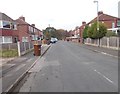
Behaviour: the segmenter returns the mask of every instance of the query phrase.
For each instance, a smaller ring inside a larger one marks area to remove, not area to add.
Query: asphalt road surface
[[[110,56],[104,55],[105,54],[95,52],[91,50],[85,48],[77,44],[69,42],[60,41],[55,44],[51,44],[53,45],[51,47],[44,56],[40,59],[38,61],[34,67],[29,71],[29,76],[20,88],[19,91],[20,92],[117,92],[118,90],[118,59]]]

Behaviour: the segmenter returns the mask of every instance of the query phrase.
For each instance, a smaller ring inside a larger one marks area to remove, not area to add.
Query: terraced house
[[[16,21],[15,21],[11,18],[5,14],[0,12],[0,43],[13,43],[17,42],[18,38],[18,32],[17,25]]]
[[[20,17],[16,20],[14,20],[5,14],[4,13],[0,13],[0,43],[17,43],[17,41],[24,42],[30,42],[38,40],[40,40],[43,34],[42,34],[41,30],[35,27],[35,24],[30,25],[30,24],[25,21],[25,17]]]
[[[42,31],[35,27],[35,24],[30,25],[30,24],[25,21],[25,17],[19,17],[16,21],[18,24],[19,37],[19,41],[22,42],[29,42],[37,40],[40,40],[43,34],[42,35]]]

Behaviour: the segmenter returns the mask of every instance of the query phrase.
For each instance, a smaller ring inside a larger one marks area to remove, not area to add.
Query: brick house
[[[11,18],[5,14],[0,12],[0,43],[12,43],[17,42],[18,35],[15,33],[18,33],[17,26],[16,20],[15,22],[12,18]]]
[[[104,23],[106,25],[107,29],[117,33],[118,27],[117,25],[120,20],[120,18],[115,17],[107,14],[105,14],[101,11],[99,12],[98,13],[99,17],[98,15],[99,19],[99,22]],[[97,17],[96,17],[88,23],[84,22],[82,22],[82,24],[79,28],[80,40],[81,44],[83,40],[82,36],[84,35],[82,35],[85,27],[87,25],[91,26],[93,23],[97,21]]]
[[[25,21],[25,17],[20,17],[16,20],[14,20],[5,14],[0,12],[0,44],[3,43],[17,43],[17,41],[24,42],[29,42],[41,39],[42,34],[43,35],[41,31],[42,30],[40,30],[34,26],[36,25],[34,24],[31,25],[26,22]]]
[[[40,30],[34,26],[36,25],[34,24],[30,25],[29,23],[25,22],[25,17],[19,17],[16,21],[18,24],[19,37],[19,41],[22,42],[28,42],[38,40],[40,40],[42,35],[43,35],[41,31],[42,30]]]
[[[117,33],[117,24],[120,19],[120,18],[112,16],[111,15],[105,14],[101,11],[98,12],[99,22],[100,22],[105,24],[108,30],[112,30],[112,31]],[[94,18],[94,19],[90,21],[87,25],[91,26],[97,19],[97,17]]]
[[[80,42],[81,43],[83,43],[83,38],[82,35],[83,37],[83,32],[86,25],[86,23],[87,22],[83,21],[81,26],[79,28]]]

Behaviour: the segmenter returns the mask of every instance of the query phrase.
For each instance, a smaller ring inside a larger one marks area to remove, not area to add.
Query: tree
[[[90,26],[86,25],[84,30],[83,33],[83,37],[84,39],[88,38],[88,31],[89,27]]]
[[[93,23],[91,27],[88,29],[88,37],[92,38],[93,39],[99,39],[105,36],[107,32],[107,30],[106,26],[102,23],[99,22],[99,30],[97,30],[97,22],[96,22],[94,23]]]
[[[52,37],[56,37],[57,33],[56,35],[56,29],[53,27],[48,27],[44,30],[43,31],[44,36],[46,39],[50,39]]]
[[[61,39],[65,39],[67,35],[67,31],[63,29],[56,29],[53,27],[47,27],[44,31],[43,29],[44,38],[49,39],[52,37],[55,38]]]
[[[66,30],[62,29],[59,29],[57,30],[59,39],[64,39],[68,36],[68,32]]]
[[[99,39],[104,37],[106,35],[107,31],[107,26],[106,28],[105,24],[101,23],[99,23],[99,28],[98,37]]]

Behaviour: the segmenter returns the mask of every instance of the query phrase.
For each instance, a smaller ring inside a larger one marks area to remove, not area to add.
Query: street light
[[[92,2],[97,3],[97,30],[99,33],[99,20],[98,7],[99,7],[98,2],[97,0],[96,0]],[[98,46],[100,46],[100,37],[98,41]]]
[[[96,0],[92,2],[97,3],[97,29],[99,32],[99,20],[98,9],[99,5],[98,4],[98,0],[97,2]]]

